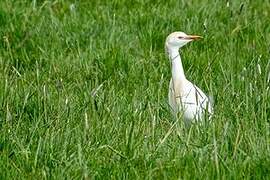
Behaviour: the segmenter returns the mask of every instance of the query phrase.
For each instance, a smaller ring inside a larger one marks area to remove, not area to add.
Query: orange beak
[[[197,35],[189,35],[183,39],[193,40],[197,40],[202,39],[202,37]]]

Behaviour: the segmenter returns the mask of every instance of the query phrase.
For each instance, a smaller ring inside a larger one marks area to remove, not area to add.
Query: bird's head
[[[188,43],[194,40],[196,40],[202,38],[201,36],[195,35],[188,35],[183,32],[174,32],[169,35],[168,36],[166,39],[166,44],[165,42],[166,48],[176,48],[178,49],[182,47]]]

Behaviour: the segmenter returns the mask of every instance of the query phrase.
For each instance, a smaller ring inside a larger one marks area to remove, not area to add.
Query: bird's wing
[[[208,111],[209,114],[213,114],[213,97],[210,97],[208,96],[204,93],[203,92],[200,88],[193,84],[196,91],[199,95],[200,96],[200,100],[199,100],[201,108],[203,108],[203,109]]]
[[[206,94],[198,87],[194,84],[190,82],[186,85],[185,92],[184,98],[185,96],[185,102],[182,103],[188,103],[193,104],[197,106],[199,106],[204,109],[208,109],[208,106],[211,106],[210,101]]]

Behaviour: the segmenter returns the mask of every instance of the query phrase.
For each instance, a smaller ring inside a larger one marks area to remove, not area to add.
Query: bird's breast
[[[179,80],[175,79],[177,80],[172,80],[172,85],[175,97],[179,97],[183,96],[184,92],[184,83],[180,80]]]

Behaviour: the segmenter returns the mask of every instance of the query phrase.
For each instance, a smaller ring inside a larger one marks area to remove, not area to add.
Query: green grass
[[[135,0],[69,1],[1,0],[0,5],[0,171],[0,179],[183,179],[269,179],[270,175],[270,48],[270,2],[261,0],[253,1],[222,1],[218,2],[207,0],[181,1],[173,0],[167,1]],[[189,129],[184,127],[181,119],[175,121],[170,112],[167,101],[168,83],[171,75],[169,61],[164,52],[164,41],[167,35],[177,29],[187,33],[202,35],[205,39],[190,44],[183,48],[182,57],[187,77],[209,94],[213,94],[215,99],[215,113],[212,124],[194,125]],[[71,3],[75,3],[75,10],[70,10]]]

